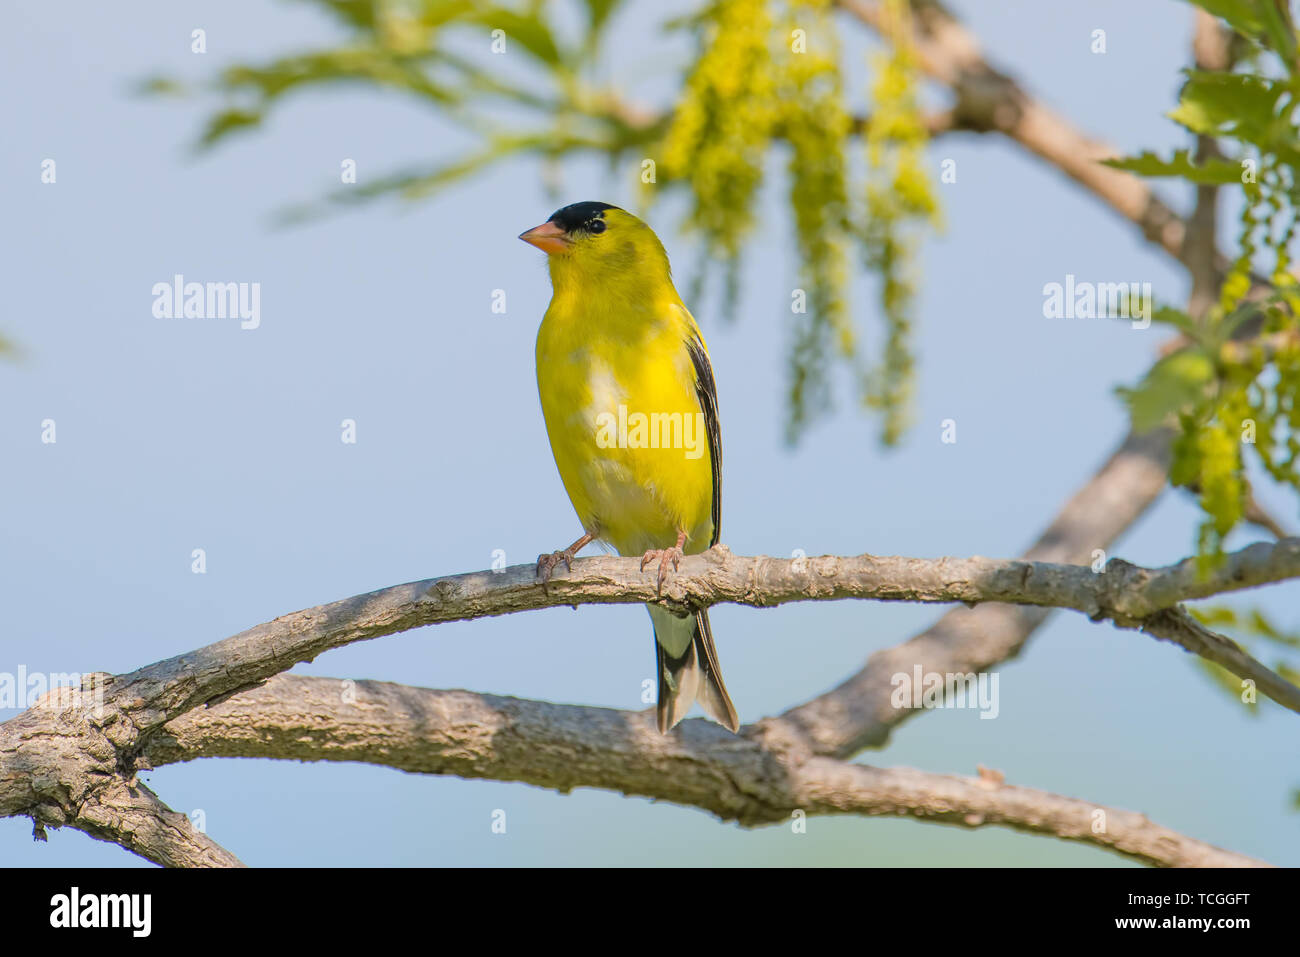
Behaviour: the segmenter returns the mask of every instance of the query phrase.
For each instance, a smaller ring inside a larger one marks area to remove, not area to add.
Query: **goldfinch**
[[[538,557],[537,576],[546,583],[559,561],[567,567],[579,550],[597,540],[625,556],[642,555],[641,568],[657,561],[657,586],[662,589],[670,563],[675,571],[683,555],[703,552],[719,541],[721,450],[715,381],[705,345],[696,323],[673,286],[666,249],[649,226],[626,211],[602,202],[580,202],[559,209],[545,222],[518,237],[546,252],[554,293],[538,332],[536,355],[539,396],[556,465],[585,533],[568,548]],[[675,727],[697,699],[710,718],[736,733],[738,716],[723,683],[706,610],[679,618],[660,606],[648,605],[656,643],[659,731]]]

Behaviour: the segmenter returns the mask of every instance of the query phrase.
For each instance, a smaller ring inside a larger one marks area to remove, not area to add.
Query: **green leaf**
[[[526,86],[515,86],[500,77],[499,72],[493,73],[485,70],[461,56],[447,51],[438,51],[437,56],[440,63],[459,74],[455,81],[446,85],[457,90],[468,104],[475,93],[502,98],[537,110],[544,114],[555,116],[561,112],[562,105],[542,87],[534,83]]]
[[[420,22],[427,26],[437,28],[463,17],[475,7],[473,0],[423,0],[420,10],[419,17]]]
[[[1200,336],[1202,331],[1201,326],[1185,311],[1165,305],[1154,308],[1151,317],[1152,321],[1173,327],[1194,339]]]
[[[550,155],[557,151],[563,152],[593,151],[602,154],[606,149],[604,142],[561,133],[552,128],[539,131],[515,134],[503,134],[493,137],[487,145],[453,160],[427,167],[402,170],[368,182],[332,192],[321,202],[314,202],[285,207],[278,211],[275,225],[284,226],[295,225],[322,217],[333,208],[351,206],[382,196],[395,195],[407,200],[420,199],[483,171],[493,164],[509,157],[521,155]]]
[[[1156,363],[1136,388],[1118,390],[1129,406],[1134,430],[1143,432],[1162,424],[1168,416],[1195,404],[1203,396],[1205,388],[1215,377],[1215,368],[1212,359],[1201,349],[1189,348],[1173,353]]]
[[[1293,684],[1300,686],[1300,671],[1292,667],[1286,662],[1278,662],[1275,666],[1274,670],[1282,677]]]
[[[333,11],[343,23],[354,27],[371,28],[375,25],[374,17],[375,7],[373,0],[317,0],[322,6]]]
[[[1287,0],[1188,0],[1205,11],[1226,21],[1231,28],[1246,38],[1264,43],[1281,57],[1294,70],[1293,62],[1297,48],[1296,34]]]
[[[1203,161],[1199,166],[1193,161],[1189,151],[1184,149],[1176,152],[1167,161],[1148,151],[1137,156],[1102,161],[1103,165],[1149,177],[1178,177],[1199,184],[1227,184],[1240,182],[1241,170],[1239,165],[1229,160],[1215,158]]]
[[[1211,334],[1207,341],[1214,346],[1220,346],[1232,339],[1240,327],[1249,320],[1260,317],[1262,308],[1268,300],[1262,300],[1258,302],[1246,301],[1232,311],[1210,327]]]
[[[589,36],[594,37],[600,33],[615,8],[620,4],[622,0],[585,0],[588,18],[588,30]]]
[[[136,95],[145,96],[182,96],[188,92],[184,84],[172,78],[164,76],[151,76],[143,79],[136,84],[133,91]]]
[[[1300,635],[1293,632],[1285,632],[1279,629],[1260,612],[1256,609],[1252,614],[1252,629],[1263,637],[1276,643],[1287,647],[1300,649]]]
[[[554,67],[561,63],[562,57],[559,47],[548,25],[539,15],[521,14],[502,7],[477,8],[467,19],[493,30],[500,29],[504,31],[507,39],[507,51],[511,41],[516,42],[535,58],[548,66]]]
[[[362,81],[409,91],[442,105],[454,104],[459,100],[455,94],[430,81],[423,68],[425,61],[437,59],[431,51],[419,55],[401,54],[379,47],[363,46],[309,53],[280,59],[263,66],[237,65],[226,70],[222,77],[222,87],[231,91],[245,88],[254,91],[265,100],[274,99],[299,86],[316,83],[332,83],[342,81]]]
[[[1256,0],[1188,0],[1190,2],[1211,14],[1224,20],[1237,32],[1250,39],[1259,39],[1266,31],[1265,19],[1261,14],[1260,5]]]
[[[219,112],[210,119],[198,144],[199,148],[208,148],[234,131],[253,129],[260,124],[262,119],[262,113],[235,109]]]
[[[1288,124],[1278,122],[1276,111],[1279,98],[1286,90],[1285,85],[1252,75],[1190,70],[1180,96],[1179,105],[1167,116],[1196,134],[1215,136],[1232,136],[1268,148],[1285,128],[1287,139],[1291,138]]]
[[[1287,632],[1280,628],[1273,622],[1258,608],[1252,608],[1239,612],[1231,606],[1221,605],[1191,608],[1192,615],[1205,626],[1262,638],[1289,648],[1300,649],[1300,634]]]
[[[1281,57],[1291,70],[1295,72],[1295,59],[1297,51],[1297,37],[1288,0],[1276,0],[1272,3],[1265,0],[1256,0],[1257,3],[1264,3],[1263,10],[1267,19],[1266,26],[1270,45]]]

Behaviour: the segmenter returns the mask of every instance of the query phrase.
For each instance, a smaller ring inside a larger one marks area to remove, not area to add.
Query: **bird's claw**
[[[552,576],[555,566],[563,562],[567,570],[571,572],[571,562],[574,556],[567,549],[550,553],[543,553],[538,557],[535,575],[541,582],[545,591]]]
[[[676,546],[664,549],[650,549],[645,552],[641,561],[640,569],[644,571],[647,565],[656,559],[660,560],[657,576],[657,594],[662,595],[662,588],[667,576],[669,562],[671,562],[674,571],[678,570],[683,554],[681,547]]]

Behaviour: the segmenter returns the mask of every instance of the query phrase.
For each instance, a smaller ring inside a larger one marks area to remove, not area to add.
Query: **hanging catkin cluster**
[[[919,111],[907,5],[903,0],[888,0],[895,28],[889,30],[890,52],[873,59],[872,118],[866,125],[869,177],[860,188],[851,184],[849,157],[856,127],[846,103],[841,57],[830,0],[722,0],[708,9],[700,29],[702,47],[662,146],[666,181],[685,183],[693,199],[687,226],[701,236],[706,258],[724,263],[728,273],[727,302],[735,307],[737,260],[753,226],[767,152],[775,139],[786,152],[789,201],[799,259],[798,286],[791,298],[791,345],[789,361],[787,436],[792,440],[829,405],[838,360],[846,364],[862,384],[862,400],[884,414],[884,440],[896,442],[904,426],[913,368],[908,340],[914,287],[908,274],[916,243],[910,233],[918,221],[934,219],[936,207],[923,157],[927,129]],[[879,273],[886,332],[879,359],[871,369],[864,363],[848,300],[849,250],[855,244],[869,267]]]

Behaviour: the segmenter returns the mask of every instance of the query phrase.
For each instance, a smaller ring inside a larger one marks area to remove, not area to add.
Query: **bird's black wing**
[[[698,336],[693,336],[686,343],[694,367],[696,378],[696,391],[704,417],[712,466],[712,511],[713,531],[710,547],[718,543],[720,534],[721,472],[721,441],[715,379],[705,347]]]

